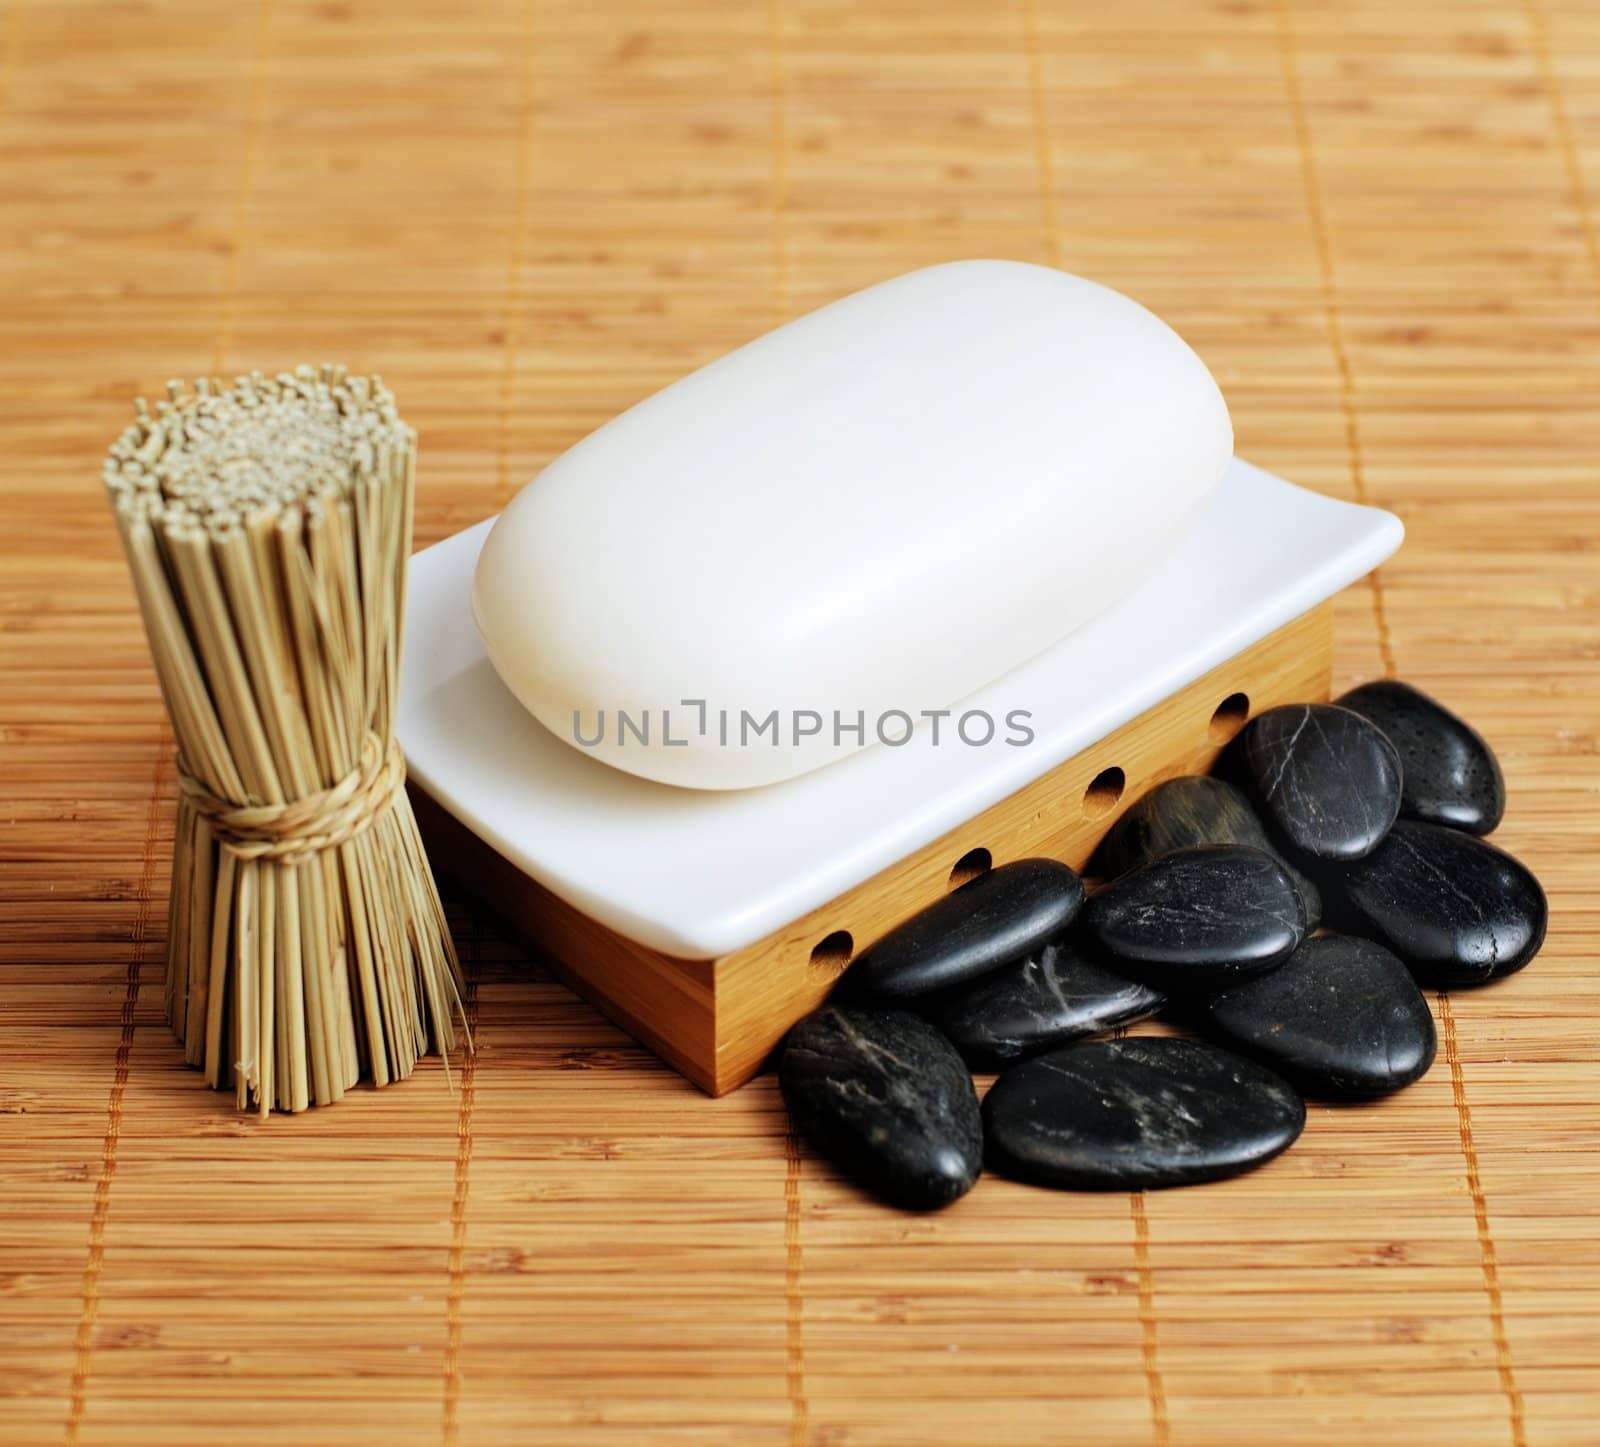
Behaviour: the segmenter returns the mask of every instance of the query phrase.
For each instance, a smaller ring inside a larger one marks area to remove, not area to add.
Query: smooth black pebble
[[[1443,987],[1479,984],[1518,971],[1533,958],[1544,939],[1549,914],[1544,892],[1530,871],[1516,859],[1476,837],[1447,827],[1401,820],[1374,854],[1330,878],[1331,900],[1341,928],[1381,942],[1401,958],[1424,985]]]
[[[1296,852],[1313,861],[1350,861],[1366,856],[1380,844],[1400,812],[1403,768],[1394,745],[1371,721],[1348,709],[1324,704],[1294,704],[1269,709],[1249,722],[1223,756],[1222,770],[1237,781],[1274,831]]]
[[[1278,855],[1259,819],[1239,790],[1225,780],[1208,776],[1185,776],[1164,781],[1146,792],[1121,816],[1098,847],[1088,872],[1107,880],[1177,849],[1205,844],[1240,844],[1274,854],[1284,863],[1301,897],[1308,931],[1316,928],[1321,919],[1322,901],[1315,884]]]
[[[1111,956],[1115,966],[1167,988],[1218,988],[1229,981],[1270,970],[1288,957],[1306,934],[1301,900],[1283,865],[1264,851],[1237,845],[1210,845],[1178,850],[1125,874],[1097,891],[1085,907],[1083,925],[1088,936]]]
[[[982,1130],[977,1097],[969,1072],[953,1046],[932,1024],[905,1011],[823,1008],[797,1022],[785,1039],[779,1069],[780,1089],[797,1128],[817,1149],[852,1179],[890,1203],[917,1210],[941,1207],[964,1195],[978,1179],[982,1163]]]
[[[1034,857],[991,869],[897,926],[862,952],[845,976],[844,989],[855,998],[898,1002],[963,983],[1032,953],[1067,930],[1084,902],[1084,888],[1077,874],[1059,861]]]
[[[1082,1037],[1106,1031],[1153,1014],[1165,1002],[1163,994],[1148,985],[1118,974],[1088,952],[1078,939],[1069,937],[929,1002],[929,1014],[971,1065],[991,1068]]]
[[[1280,1154],[1298,1137],[1305,1121],[1305,1107],[1296,1089],[1265,1067],[1210,1044],[1181,1038],[1137,1038],[1074,1044],[1010,1067],[990,1090],[982,1105],[987,1159],[994,1168],[1024,1181],[1071,1189],[1142,1189],[1204,1182],[1239,1174]]]
[[[1331,934],[1305,940],[1282,967],[1215,996],[1204,1005],[1204,1017],[1228,1042],[1265,1061],[1310,1095],[1337,1098],[1368,1098],[1389,1094],[1419,1079],[1434,1062],[1437,1035],[1430,1010],[1405,965],[1386,948],[1370,940]]]
[[[1505,809],[1505,787],[1500,767],[1489,745],[1467,723],[1411,684],[1385,679],[1360,686],[1337,700],[1340,706],[1355,711],[1375,724],[1393,742],[1402,763],[1401,817],[1444,825],[1482,836],[1497,828]]]

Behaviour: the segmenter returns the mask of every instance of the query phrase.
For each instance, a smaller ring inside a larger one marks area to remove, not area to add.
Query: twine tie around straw
[[[210,793],[203,784],[179,766],[179,784],[197,811],[207,819],[219,844],[240,859],[272,859],[291,866],[301,864],[323,851],[345,843],[366,829],[391,806],[405,779],[405,763],[398,744],[391,741],[387,750],[376,734],[369,732],[363,737],[359,764],[332,787],[280,805],[235,805]]]

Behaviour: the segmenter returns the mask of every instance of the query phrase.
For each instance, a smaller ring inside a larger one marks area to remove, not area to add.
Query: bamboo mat
[[[232,4],[0,0],[0,1316],[0,1441],[110,1443],[314,1443],[1596,1443],[1600,1419],[1600,909],[1600,13],[1589,0],[871,0],[454,0],[239,0]],[[1201,1190],[1103,1197],[1048,1194],[991,1179],[948,1213],[915,1219],[866,1202],[788,1138],[772,1078],[709,1102],[552,982],[489,922],[455,905],[480,1049],[467,1063],[295,1119],[243,1120],[185,1069],[159,1010],[173,777],[159,696],[95,473],[132,395],[174,375],[336,359],[385,374],[422,436],[418,539],[428,543],[489,513],[555,452],[630,402],[788,315],[912,266],[972,254],[1051,261],[1128,290],[1176,323],[1225,386],[1244,455],[1302,483],[1398,510],[1410,538],[1377,583],[1340,599],[1336,687],[1392,669],[1461,708],[1499,747],[1512,799],[1501,837],[1550,887],[1552,937],[1535,966],[1499,988],[1437,1000],[1442,1058],[1424,1083],[1370,1109],[1314,1108],[1302,1143],[1259,1175]]]

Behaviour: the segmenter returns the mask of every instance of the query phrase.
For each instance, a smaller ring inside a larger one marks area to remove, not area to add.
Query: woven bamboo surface
[[[231,4],[0,0],[0,1437],[7,1442],[266,1443],[1590,1443],[1600,1440],[1600,905],[1600,13],[1589,0],[871,0],[454,0],[240,0]],[[1378,581],[1339,600],[1336,687],[1392,669],[1457,705],[1499,746],[1512,802],[1500,839],[1547,882],[1554,924],[1541,959],[1501,987],[1437,1000],[1442,1056],[1425,1082],[1374,1108],[1314,1108],[1302,1143],[1255,1177],[1145,1197],[1045,1194],[993,1179],[937,1218],[900,1216],[864,1200],[789,1138],[770,1076],[717,1103],[683,1084],[457,903],[479,1049],[473,1059],[296,1119],[244,1120],[186,1069],[159,1009],[173,782],[163,711],[95,470],[134,393],[170,376],[335,358],[386,375],[423,438],[417,535],[427,543],[489,513],[550,456],[618,409],[787,315],[911,266],[970,254],[1052,261],[1126,289],[1171,319],[1203,353],[1228,392],[1243,455],[1309,485],[1398,510],[1410,539]]]

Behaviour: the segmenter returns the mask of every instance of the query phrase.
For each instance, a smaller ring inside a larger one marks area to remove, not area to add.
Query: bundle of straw
[[[292,374],[240,378],[231,389],[203,379],[188,393],[176,382],[153,411],[140,399],[134,422],[111,449],[104,471],[177,744],[179,789],[165,996],[168,1019],[213,1088],[233,1084],[239,1104],[295,1111],[337,1100],[366,1073],[378,1086],[410,1074],[420,1054],[452,1048],[461,972],[404,788],[404,763],[393,735],[406,563],[410,551],[415,440],[380,380],[303,367]]]

